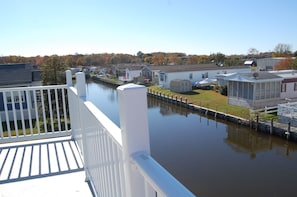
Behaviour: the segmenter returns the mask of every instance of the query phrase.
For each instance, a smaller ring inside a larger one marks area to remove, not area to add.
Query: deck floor
[[[0,197],[9,196],[88,196],[92,196],[87,183],[85,181],[85,175],[83,169],[83,162],[76,143],[68,137],[43,140],[4,144],[0,144]]]

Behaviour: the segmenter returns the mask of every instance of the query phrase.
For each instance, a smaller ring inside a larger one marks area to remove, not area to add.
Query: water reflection
[[[183,107],[176,105],[168,105],[168,103],[152,97],[149,97],[148,100],[148,108],[159,108],[160,110],[160,114],[164,116],[170,115],[177,114],[187,117],[190,112]]]
[[[250,154],[250,158],[253,159],[256,157],[257,152],[262,152],[274,150],[277,150],[277,153],[282,155],[285,156],[289,156],[291,152],[293,155],[297,150],[296,144],[274,137],[259,133],[255,131],[240,127],[241,128],[227,127],[227,134],[228,132],[227,138],[224,139],[226,143],[227,144],[235,151],[241,153],[246,153]]]

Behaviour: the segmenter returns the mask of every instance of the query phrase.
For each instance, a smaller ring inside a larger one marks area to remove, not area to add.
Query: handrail
[[[121,197],[135,197],[142,196],[147,197],[164,196],[195,196],[177,180],[156,161],[149,155],[149,138],[147,118],[147,110],[146,91],[145,87],[133,84],[128,84],[118,87],[119,100],[120,128],[116,125],[91,102],[85,100],[83,73],[78,73],[79,81],[77,78],[77,90],[71,87],[69,89],[69,101],[71,124],[73,137],[80,146],[84,160],[86,175],[95,196]],[[143,154],[133,154],[139,152]]]
[[[5,111],[0,113],[0,143],[25,139],[30,140],[34,138],[50,138],[57,130],[57,137],[64,135],[72,135],[73,139],[78,143],[81,150],[84,161],[84,167],[86,174],[86,180],[90,182],[91,187],[95,196],[122,197],[135,197],[142,196],[146,197],[165,196],[195,196],[150,156],[149,138],[147,116],[147,110],[146,91],[145,87],[134,84],[127,84],[118,88],[120,107],[120,117],[121,129],[115,124],[91,102],[85,100],[85,89],[84,74],[79,72],[79,80],[77,77],[77,89],[66,85],[29,87],[0,89],[0,105]],[[24,132],[25,120],[29,122],[30,133]],[[7,127],[8,137],[4,136],[3,126]],[[71,123],[71,131],[67,125],[70,117]],[[33,132],[33,126],[37,125],[37,133]],[[12,128],[17,132],[14,136],[12,133]],[[72,79],[68,75],[67,79]],[[43,121],[43,126],[39,124]],[[21,120],[21,126],[18,125]],[[28,113],[28,117],[24,116]],[[71,74],[69,71],[67,75]]]
[[[4,88],[0,88],[0,92],[18,91],[21,90],[39,90],[54,89],[67,88],[67,85],[48,85],[46,86],[36,86],[20,87],[14,87]]]
[[[120,128],[113,122],[92,103],[93,102],[86,101],[85,104],[88,109],[94,116],[102,125],[105,129],[109,131],[109,133],[116,141],[121,147],[122,145],[122,137]]]
[[[71,134],[69,126],[68,112],[67,91],[67,85],[52,85],[50,86],[15,87],[9,88],[0,88],[0,143],[16,142],[16,141],[40,139],[45,138],[67,136]]]
[[[144,178],[153,188],[157,192],[158,196],[165,196],[174,197],[172,196],[181,197],[193,197],[194,195],[183,185],[177,180],[165,169],[156,161],[149,155],[147,153],[143,152],[139,152],[131,156],[133,163]]]

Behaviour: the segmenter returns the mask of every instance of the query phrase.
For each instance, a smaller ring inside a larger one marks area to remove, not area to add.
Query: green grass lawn
[[[217,92],[213,90],[205,90],[197,89],[190,92],[184,93],[179,93],[173,92],[167,89],[162,88],[157,86],[150,86],[149,89],[154,91],[161,92],[167,96],[167,95],[176,97],[177,95],[179,99],[181,97],[188,100],[188,103],[191,103],[200,106],[205,107],[225,113],[231,114],[240,117],[247,119],[249,119],[249,109],[247,108],[242,107],[228,104],[228,97],[224,96]]]
[[[23,131],[23,129],[21,121],[19,121],[21,120],[17,121],[18,133],[18,135],[22,136],[25,132],[27,136],[28,135],[31,135],[31,129],[30,129],[28,120],[25,120],[25,127]],[[16,132],[15,128],[14,123],[12,120],[10,123],[10,135],[12,136],[16,136]],[[6,122],[2,122],[3,134],[4,137],[8,137],[9,135],[7,129],[7,127]],[[38,133],[37,124],[36,126],[37,123],[34,118],[34,120],[32,122],[32,132],[33,134],[37,134]],[[40,133],[45,133],[44,124],[44,122],[43,121],[39,121],[39,127]],[[58,131],[59,129],[57,120],[55,119],[53,123],[54,125],[54,131]],[[61,129],[62,131],[65,130],[65,124],[64,119],[61,119],[60,122]],[[52,132],[51,127],[51,123],[49,119],[46,126],[48,132]],[[70,128],[70,119],[67,119],[68,129]]]

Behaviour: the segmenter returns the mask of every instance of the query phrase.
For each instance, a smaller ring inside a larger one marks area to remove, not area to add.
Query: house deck
[[[68,137],[43,140],[4,144],[0,144],[0,196],[52,196],[92,196],[91,192],[85,180],[85,174],[83,170],[83,162],[78,148],[75,142]]]

